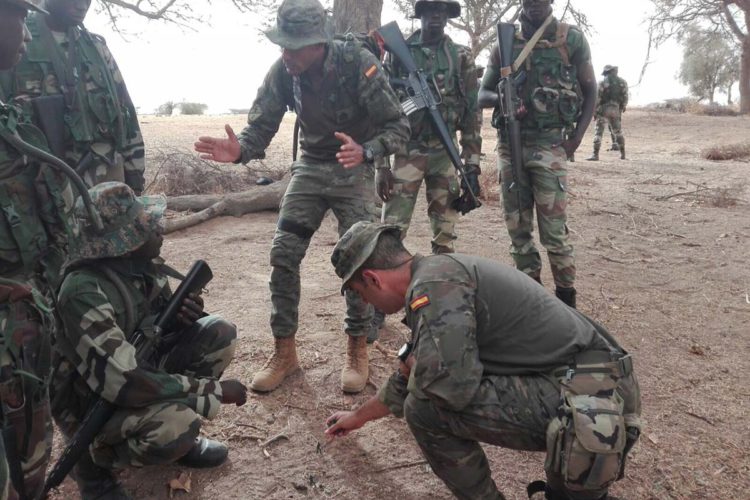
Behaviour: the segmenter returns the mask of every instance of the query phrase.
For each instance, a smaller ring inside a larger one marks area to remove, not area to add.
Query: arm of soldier
[[[122,407],[142,407],[161,401],[180,401],[206,418],[213,418],[218,411],[222,397],[221,387],[218,381],[210,379],[200,379],[169,373],[138,365],[135,347],[128,342],[124,333],[118,325],[112,303],[94,277],[78,276],[74,273],[67,278],[61,289],[59,300],[59,309],[64,328],[64,334],[68,343],[74,347],[77,359],[71,360],[91,390],[106,400]]]
[[[361,146],[369,145],[377,157],[395,154],[409,140],[410,132],[408,119],[402,110],[398,98],[388,82],[388,77],[377,59],[368,51],[361,49],[360,77],[358,87],[359,105],[367,110],[369,119],[376,130],[376,135]]]
[[[629,100],[629,88],[627,82],[623,79],[621,79],[622,83],[623,93],[623,101],[621,105],[621,111],[624,112],[626,111]]]
[[[426,397],[453,411],[460,411],[472,400],[480,384],[484,369],[480,361],[476,340],[475,291],[469,284],[452,281],[423,283],[413,291],[413,297],[425,296],[429,297],[429,304],[415,311],[417,328],[414,352],[415,363],[411,371],[413,376],[409,381],[409,389],[418,397]]]
[[[587,41],[584,35],[578,30],[571,29],[568,38],[568,44],[578,48],[571,53],[571,63],[576,66],[578,82],[583,96],[583,102],[580,116],[576,124],[576,129],[574,135],[571,139],[575,145],[572,151],[568,151],[569,156],[579,146],[592,119],[597,102],[598,86],[594,70],[591,61],[591,52]]]
[[[460,67],[462,72],[461,79],[464,83],[464,97],[465,101],[464,112],[457,127],[461,132],[460,144],[462,149],[462,157],[467,165],[478,166],[480,162],[482,141],[477,115],[478,101],[478,85],[474,60],[468,48],[459,45],[458,50],[460,61]]]

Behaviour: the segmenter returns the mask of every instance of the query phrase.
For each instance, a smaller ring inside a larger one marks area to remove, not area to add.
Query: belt
[[[572,363],[561,367],[556,368],[553,372],[553,376],[557,378],[564,377],[570,379],[577,373],[605,373],[614,375],[621,378],[631,375],[633,371],[633,363],[632,356],[626,353],[613,351],[592,350],[583,352],[575,355]]]

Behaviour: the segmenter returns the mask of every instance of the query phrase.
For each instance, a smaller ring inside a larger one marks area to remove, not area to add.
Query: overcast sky
[[[228,0],[213,2],[208,13],[209,23],[196,26],[195,31],[129,16],[122,24],[127,33],[124,37],[112,31],[105,16],[91,11],[86,21],[89,30],[104,35],[124,75],[131,94],[141,113],[151,113],[160,104],[169,100],[208,103],[210,113],[222,113],[231,108],[249,108],[267,70],[280,53],[278,47],[267,41],[259,31],[260,18],[249,14],[239,14]],[[631,85],[631,103],[645,104],[688,94],[676,78],[682,56],[681,49],[673,42],[652,53],[652,61],[641,84],[637,85],[648,42],[646,18],[651,6],[650,0],[576,0],[575,4],[586,12],[595,30],[589,37],[594,67],[598,75],[605,64],[617,65],[621,76]],[[405,30],[412,24],[398,14],[386,1],[382,22],[398,20]]]

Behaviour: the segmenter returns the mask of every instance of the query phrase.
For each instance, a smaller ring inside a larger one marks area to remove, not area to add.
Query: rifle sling
[[[524,47],[510,68],[501,68],[501,72],[502,76],[508,76],[508,74],[517,72],[527,58],[529,56],[540,40],[547,28],[554,18],[551,14],[538,29]]]

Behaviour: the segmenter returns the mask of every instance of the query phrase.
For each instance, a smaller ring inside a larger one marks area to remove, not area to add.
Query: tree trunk
[[[732,97],[732,93],[733,83],[735,82],[733,82],[729,84],[727,90],[727,105],[730,106],[733,104]]]
[[[356,33],[366,33],[380,26],[383,0],[334,0],[333,10],[335,33],[340,34],[349,32]]]
[[[750,114],[750,33],[744,37],[742,47],[741,66],[739,86],[740,98],[740,114]]]

